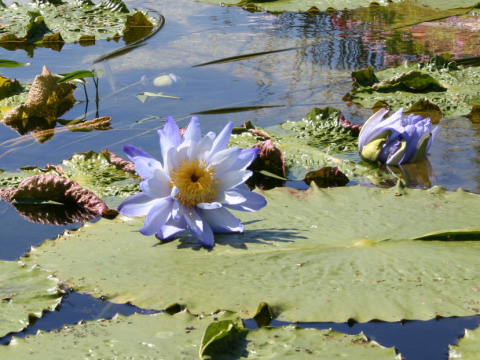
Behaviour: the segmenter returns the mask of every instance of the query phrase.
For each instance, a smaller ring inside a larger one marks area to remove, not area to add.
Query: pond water
[[[21,166],[57,164],[76,153],[108,149],[123,157],[122,145],[129,144],[140,147],[154,156],[160,157],[158,145],[157,130],[163,126],[165,117],[170,114],[184,127],[193,114],[219,108],[242,107],[258,107],[251,110],[201,114],[202,130],[218,132],[231,119],[237,127],[249,120],[261,127],[276,125],[289,120],[299,120],[314,107],[332,106],[339,109],[351,123],[362,123],[372,114],[371,110],[343,102],[342,97],[352,89],[351,72],[371,66],[377,71],[410,60],[423,60],[435,53],[450,52],[458,56],[475,55],[472,49],[479,49],[478,38],[473,36],[462,49],[454,42],[441,48],[427,44],[411,29],[384,31],[385,23],[366,23],[351,17],[349,13],[320,14],[294,13],[274,14],[259,12],[251,13],[236,7],[224,7],[184,0],[125,1],[130,8],[148,9],[163,15],[167,21],[161,31],[147,40],[147,44],[121,56],[95,64],[106,73],[99,80],[99,103],[94,102],[94,85],[90,82],[87,86],[90,101],[79,104],[62,117],[67,120],[84,117],[112,116],[111,131],[73,132],[57,127],[54,136],[41,144],[31,133],[20,137],[15,131],[2,126],[0,130],[0,169],[13,172]],[[400,323],[373,322],[365,324],[301,324],[321,328],[332,327],[342,332],[353,333],[364,331],[367,336],[385,346],[395,346],[406,359],[443,359],[447,357],[447,344],[454,344],[466,328],[476,328],[480,322],[479,316]],[[442,119],[437,138],[430,150],[430,185],[441,185],[450,190],[460,188],[480,194],[479,138],[480,126],[463,117]],[[96,46],[82,47],[78,44],[65,44],[60,51],[38,48],[31,57],[24,50],[10,51],[0,48],[0,58],[32,63],[27,68],[1,68],[1,75],[29,84],[45,65],[54,73],[65,73],[81,69],[92,69],[94,59],[123,45],[123,41],[97,41]],[[55,237],[66,229],[73,230],[81,225],[43,225],[27,221],[10,205],[0,202],[0,224],[3,230],[0,239],[0,260],[16,260],[32,247]],[[24,332],[32,334],[39,329],[50,330],[67,323],[110,317],[117,312],[128,314],[145,311],[129,305],[115,305],[72,292],[55,313],[47,314]],[[151,82],[158,76],[172,73],[182,79],[181,83],[160,90],[166,95],[180,98],[149,98],[144,104],[135,97],[139,93],[160,91]],[[195,65],[232,56],[291,48],[285,52],[267,54],[233,62],[196,67]],[[80,87],[75,93],[77,100],[85,100],[84,92]],[[9,336],[0,340],[4,344],[9,341]],[[291,186],[302,187],[292,181]]]

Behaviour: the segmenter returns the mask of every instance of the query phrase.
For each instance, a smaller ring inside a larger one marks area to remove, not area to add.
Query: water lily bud
[[[365,122],[360,132],[358,142],[360,155],[367,160],[376,161],[389,165],[396,165],[417,162],[424,158],[433,141],[438,128],[432,129],[432,124],[429,118],[422,118],[421,116],[412,114],[404,116],[402,113],[403,109],[400,109],[392,115],[385,119],[384,118],[388,110],[382,109],[377,112]]]

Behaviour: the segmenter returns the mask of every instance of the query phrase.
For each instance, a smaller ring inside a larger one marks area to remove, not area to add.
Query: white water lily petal
[[[217,180],[219,180],[220,190],[223,191],[230,189],[239,185],[243,183],[249,178],[250,178],[253,173],[252,171],[248,170],[243,170],[239,171],[230,171],[222,175],[223,176]]]
[[[211,203],[200,203],[195,206],[198,208],[204,210],[210,210],[217,209],[222,207],[222,204],[218,202],[215,202]]]
[[[168,180],[165,176],[163,171],[156,169],[154,173],[154,177],[143,181],[140,185],[140,189],[146,194],[152,197],[163,197],[167,196],[171,193],[171,189],[168,185]]]
[[[234,162],[232,162],[232,159],[238,159],[241,152],[241,148],[235,147],[217,152],[213,157],[211,157],[209,162],[211,167],[215,168],[217,177],[221,177],[226,171],[231,170],[237,170],[237,168],[233,168]]]
[[[196,153],[196,157],[203,160],[207,157],[209,153],[213,143],[215,139],[215,135],[213,132],[209,132],[201,139],[197,147],[194,152],[195,155]]]
[[[183,136],[185,142],[189,144],[188,147],[188,159],[190,160],[196,157],[194,151],[197,147],[201,139],[201,131],[199,122],[197,117],[193,116]]]
[[[208,223],[206,223],[194,208],[191,208],[190,211],[184,213],[184,217],[188,225],[193,236],[202,244],[207,247],[214,247],[214,239],[213,232],[211,228]]]
[[[247,199],[245,202],[237,204],[231,203],[224,203],[223,206],[235,210],[253,212],[257,211],[266,206],[267,202],[263,196],[257,193],[248,190],[238,189],[234,190]]]
[[[210,226],[213,231],[219,233],[244,232],[244,227],[238,218],[237,219],[234,215],[224,208],[218,208],[218,209],[207,211],[201,211],[200,214]]]
[[[211,158],[218,152],[226,148],[230,139],[233,128],[233,123],[231,120],[218,135],[213,144],[209,155],[206,161],[210,161]]]
[[[237,188],[233,188],[235,189],[228,190],[224,192],[219,193],[219,194],[215,200],[219,202],[226,205],[232,205],[244,203],[248,199],[240,193]]]

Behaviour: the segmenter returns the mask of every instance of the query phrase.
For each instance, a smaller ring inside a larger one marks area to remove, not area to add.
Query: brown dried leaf
[[[67,126],[69,130],[74,131],[86,131],[97,130],[102,131],[111,129],[110,124],[112,117],[106,116],[104,117],[97,118],[90,120],[89,120],[76,124]]]
[[[23,135],[30,131],[38,131],[55,128],[56,119],[72,108],[75,102],[73,93],[76,88],[75,84],[68,82],[57,84],[57,80],[50,72],[46,66],[44,66],[41,75],[36,76],[31,86],[26,102],[14,108],[5,114],[3,121],[5,125],[10,127],[16,131],[21,135]]]
[[[76,182],[70,179],[66,179],[56,175],[47,174],[43,175],[37,175],[25,178],[17,189],[9,188],[1,191],[0,196],[6,201],[10,202],[14,200],[30,199],[55,201],[67,205],[74,205],[90,211],[94,213],[98,216],[109,209],[102,199],[101,199],[91,191],[82,187]]]
[[[136,173],[134,163],[130,161],[125,160],[114,153],[107,149],[106,149],[102,152],[105,153],[109,158],[110,163],[117,167],[117,168],[122,170],[126,172],[134,173],[135,174]]]
[[[283,180],[265,176],[259,173],[261,171],[266,171],[280,177],[285,178],[286,171],[284,158],[282,153],[275,145],[272,139],[267,139],[269,140],[262,141],[251,147],[252,148],[259,148],[260,150],[256,158],[248,169],[254,172],[254,175],[245,183],[251,188],[258,187],[265,190],[283,186],[285,182]]]

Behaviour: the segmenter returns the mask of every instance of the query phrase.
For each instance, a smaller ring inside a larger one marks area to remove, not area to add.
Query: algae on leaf
[[[132,14],[121,0],[107,0],[96,5],[90,1],[72,1],[55,3],[54,1],[34,2],[18,5],[13,4],[7,7],[0,7],[0,15],[3,26],[0,31],[0,46],[6,46],[13,42],[22,44],[59,42],[58,43],[79,41],[82,36],[91,36],[96,40],[110,39],[123,34],[132,41],[149,34],[152,30],[156,20],[137,11]],[[132,34],[134,29],[141,29],[142,34]]]
[[[303,191],[279,188],[263,192],[269,205],[257,213],[235,213],[245,226],[244,234],[217,234],[215,250],[202,249],[192,237],[186,235],[168,243],[161,243],[154,237],[143,236],[138,232],[144,220],[118,217],[114,220],[103,219],[53,241],[47,241],[32,250],[25,261],[55,270],[55,274],[67,287],[118,303],[131,302],[139,307],[161,310],[176,302],[196,313],[210,314],[219,308],[235,311],[247,318],[254,315],[260,302],[268,302],[279,319],[290,321],[321,321],[344,322],[351,318],[359,322],[372,320],[397,321],[404,319],[426,320],[439,316],[462,316],[476,314],[480,305],[480,294],[476,289],[480,280],[480,238],[469,241],[415,241],[411,239],[433,231],[445,231],[476,226],[480,209],[479,196],[459,190],[451,194],[437,187],[427,191],[401,188],[383,189],[354,186]],[[162,264],[162,271],[158,271],[158,264]]]
[[[379,101],[387,102],[394,110],[402,107],[407,108],[419,100],[427,100],[438,105],[445,117],[465,116],[471,112],[473,107],[480,104],[480,67],[466,67],[458,66],[454,63],[437,56],[424,63],[414,63],[408,62],[398,67],[381,71],[374,73],[372,68],[365,69],[353,72],[352,76],[355,80],[353,84],[352,91],[345,96],[344,100],[359,104],[367,108],[371,108]]]
[[[45,271],[34,265],[26,265],[20,262],[14,262],[0,261],[0,338],[11,332],[16,332],[20,331],[29,325],[31,320],[42,317],[44,311],[55,309],[61,300],[60,291],[58,280],[52,277],[50,272]]]

